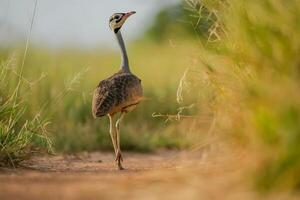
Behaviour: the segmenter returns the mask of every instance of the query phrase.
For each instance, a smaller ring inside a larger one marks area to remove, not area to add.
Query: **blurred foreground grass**
[[[300,184],[300,100],[299,92],[300,78],[300,2],[296,0],[285,1],[281,0],[263,0],[241,1],[237,0],[227,1],[202,1],[192,0],[187,2],[195,16],[202,20],[201,11],[202,7],[208,8],[215,22],[210,31],[209,38],[216,38],[213,42],[206,43],[202,41],[201,57],[198,68],[202,87],[199,91],[200,103],[205,103],[215,114],[216,127],[214,132],[234,149],[242,149],[249,155],[249,160],[257,165],[251,170],[254,175],[257,188],[262,191],[278,188],[292,189],[297,190]],[[243,169],[249,166],[239,166]]]

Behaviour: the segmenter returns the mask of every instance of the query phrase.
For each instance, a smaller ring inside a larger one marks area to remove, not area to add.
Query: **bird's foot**
[[[124,168],[122,166],[123,159],[122,155],[120,151],[118,151],[116,156],[116,160],[118,167],[119,170],[124,170]]]
[[[122,166],[121,162],[118,162],[118,169],[120,170],[124,170],[126,169]]]
[[[117,151],[116,156],[116,157],[115,161],[119,162],[117,161],[122,161],[123,163],[123,159],[122,154],[120,151]]]

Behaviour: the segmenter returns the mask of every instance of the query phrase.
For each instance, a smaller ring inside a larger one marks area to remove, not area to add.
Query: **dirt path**
[[[74,156],[62,156],[64,155],[49,157],[35,157],[28,161],[23,163],[24,167],[15,170],[7,169],[0,169],[0,200],[11,199],[41,199],[45,200],[50,199],[118,199],[118,197],[131,195],[130,190],[126,190],[128,185],[137,184],[137,189],[142,185],[138,184],[150,173],[154,171],[163,169],[170,170],[175,169],[175,162],[178,155],[177,152],[167,151],[151,154],[124,153],[124,157],[126,170],[122,171],[117,171],[114,162],[114,156],[110,153],[101,153],[99,152],[90,154],[84,153]],[[158,180],[149,180],[154,183]]]
[[[220,200],[251,200],[255,199],[272,200],[286,200],[299,199],[298,196],[291,196],[286,193],[276,193],[267,197],[259,195],[254,192],[249,179],[245,179],[245,171],[243,167],[253,165],[243,153],[238,156],[231,156],[227,157],[223,154],[210,154],[209,158],[203,153],[165,151],[151,154],[125,153],[124,157],[127,170],[121,171],[116,170],[113,154],[99,152],[90,154],[84,153],[75,156],[67,155],[63,155],[48,157],[35,157],[28,161],[23,163],[24,167],[13,170],[0,168],[0,200],[95,200],[150,200],[154,199],[171,200],[199,199]]]

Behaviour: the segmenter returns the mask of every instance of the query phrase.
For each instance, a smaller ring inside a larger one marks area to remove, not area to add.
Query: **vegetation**
[[[28,159],[33,153],[42,148],[47,150],[51,150],[51,142],[48,136],[47,126],[49,122],[39,113],[38,113],[33,116],[28,116],[26,101],[28,93],[22,93],[21,97],[19,89],[24,81],[22,76],[12,67],[13,63],[13,57],[0,64],[0,121],[0,165],[9,165],[14,166],[25,159]]]
[[[55,151],[71,152],[80,151],[107,150],[111,150],[112,146],[108,132],[108,119],[105,118],[94,120],[91,114],[91,104],[92,92],[100,80],[114,73],[118,70],[119,62],[119,55],[115,52],[104,52],[100,50],[82,51],[78,50],[66,49],[55,52],[48,50],[32,48],[28,54],[24,69],[24,75],[30,83],[37,82],[30,89],[30,95],[26,95],[27,101],[27,112],[33,115],[42,108],[46,108],[44,113],[51,121],[51,131]],[[178,81],[188,62],[186,58],[190,55],[187,50],[198,47],[191,43],[180,44],[180,46],[173,48],[166,43],[162,49],[160,45],[154,44],[148,44],[145,49],[143,44],[137,43],[129,49],[133,71],[143,80],[143,84],[147,100],[133,112],[125,118],[122,130],[122,149],[127,150],[150,151],[156,148],[175,148],[179,149],[187,147],[189,143],[181,132],[176,131],[176,124],[171,126],[160,119],[151,118],[153,113],[175,113],[178,106],[176,102],[176,92]],[[6,57],[13,53],[17,61],[21,59],[19,51],[6,52]],[[157,58],[145,62],[145,55],[153,55]],[[73,81],[74,77],[80,71],[80,80]],[[61,93],[67,90],[69,95],[67,95]],[[177,55],[178,59],[172,59],[174,55]],[[143,54],[139,53],[143,46]],[[155,82],[152,77],[156,77]],[[164,76],[169,73],[168,77]]]
[[[208,1],[189,0],[178,6],[161,12],[146,36],[160,42],[136,42],[129,47],[132,69],[142,79],[147,100],[125,119],[121,141],[122,149],[127,150],[147,151],[159,148],[181,148],[196,147],[209,154],[215,147],[222,156],[226,154],[236,158],[223,148],[244,152],[250,163],[255,163],[253,169],[241,164],[238,168],[245,168],[246,173],[252,172],[256,188],[261,191],[267,191],[278,188],[297,190],[300,184],[300,98],[299,94],[300,74],[300,23],[300,3],[296,0],[262,0],[242,1],[238,0],[226,1],[222,0]],[[24,77],[30,78],[21,80],[30,83],[21,88],[19,97],[13,93],[18,77],[8,66],[11,61],[7,58],[15,52],[9,51],[1,54],[1,59],[6,61],[1,64],[0,135],[0,161],[23,160],[32,144],[50,143],[44,132],[47,121],[41,119],[38,114],[41,108],[46,109],[45,116],[51,117],[52,124],[51,129],[55,150],[65,152],[107,150],[112,148],[108,132],[108,119],[93,120],[90,111],[91,95],[98,81],[108,76],[117,70],[119,60],[115,53],[101,50],[85,51],[66,49],[54,52],[36,48],[31,50],[24,68]],[[20,56],[16,52],[15,59],[20,62]],[[39,80],[37,84],[32,84],[33,80]],[[187,172],[186,176],[196,176]],[[67,95],[62,91],[72,92]],[[175,23],[168,23],[174,19]],[[151,59],[146,56],[151,55]]]
[[[199,72],[201,89],[198,94],[200,104],[210,108],[210,112],[214,113],[216,124],[215,132],[229,139],[230,144],[234,143],[233,147],[239,150],[238,146],[248,150],[249,159],[254,153],[256,159],[252,161],[260,164],[255,172],[257,187],[264,191],[282,186],[295,189],[299,189],[300,143],[300,105],[299,86],[300,42],[299,38],[300,30],[300,4],[298,0],[285,1],[261,0],[243,1],[193,1],[186,1],[195,11],[195,15],[201,14],[201,7],[205,5],[215,17],[214,25],[210,29],[209,36],[217,39],[212,43],[202,40],[198,40],[202,45],[200,62],[196,68]]]
[[[196,4],[193,6],[189,5],[188,1],[183,1],[175,5],[162,10],[158,13],[153,22],[146,32],[143,40],[148,39],[153,42],[160,42],[166,40],[170,38],[175,38],[181,40],[185,38],[189,38],[193,39],[200,38],[204,39],[207,38],[210,30],[213,26],[216,19],[216,16],[211,13],[209,9],[205,6],[200,6],[203,4]]]

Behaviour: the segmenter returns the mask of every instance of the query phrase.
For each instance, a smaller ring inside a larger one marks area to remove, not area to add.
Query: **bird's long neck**
[[[120,47],[121,53],[121,70],[125,72],[129,72],[130,73],[129,61],[128,58],[125,45],[121,32],[121,30],[120,30],[115,34],[117,39],[117,40]]]

